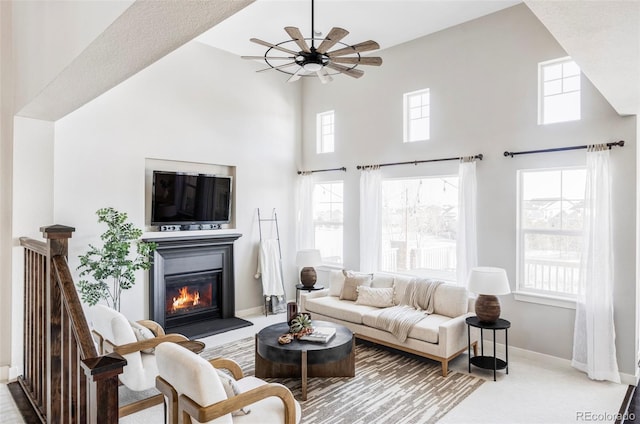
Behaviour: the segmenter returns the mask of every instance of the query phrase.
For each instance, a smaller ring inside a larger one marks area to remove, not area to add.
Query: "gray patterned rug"
[[[453,371],[445,379],[441,375],[441,367],[438,363],[384,349],[372,344],[358,342],[356,349],[356,376],[352,378],[341,377],[325,378],[309,378],[307,401],[301,402],[303,418],[301,423],[308,424],[435,423],[482,384],[485,380]],[[233,359],[239,363],[245,375],[254,375],[254,338],[247,338],[236,342],[205,350],[201,355],[206,358],[225,357]],[[298,400],[301,395],[301,379],[266,379],[283,384],[289,388]]]

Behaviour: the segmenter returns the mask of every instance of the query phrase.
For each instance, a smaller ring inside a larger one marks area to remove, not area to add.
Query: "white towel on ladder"
[[[258,258],[258,266],[256,278],[262,277],[263,293],[266,296],[284,296],[282,270],[281,272],[278,240],[274,239],[267,240],[263,240],[260,244]]]

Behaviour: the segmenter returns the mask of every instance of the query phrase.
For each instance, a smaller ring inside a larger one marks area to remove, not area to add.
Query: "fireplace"
[[[235,291],[233,261],[233,243],[240,235],[235,233],[215,236],[179,237],[168,237],[157,239],[149,239],[157,244],[152,267],[150,271],[149,310],[152,319],[162,325],[167,333],[180,333],[192,338],[202,337],[250,325],[250,322],[235,317]]]

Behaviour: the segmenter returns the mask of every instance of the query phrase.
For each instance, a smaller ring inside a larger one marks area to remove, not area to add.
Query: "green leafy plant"
[[[312,332],[312,323],[309,315],[305,314],[300,314],[292,320],[290,326],[290,332],[301,337],[303,335]]]
[[[80,264],[77,269],[81,271],[79,277],[91,276],[91,280],[82,278],[78,283],[79,290],[82,300],[92,306],[104,299],[108,306],[119,311],[122,290],[130,289],[135,283],[135,271],[149,269],[151,265],[151,254],[156,248],[156,243],[139,241],[143,231],[135,227],[132,223],[126,222],[128,215],[110,207],[99,209],[96,213],[98,217],[98,222],[106,224],[108,228],[100,237],[103,243],[102,248],[98,248],[90,244],[87,254],[79,256]],[[131,254],[132,245],[135,245],[135,254]]]

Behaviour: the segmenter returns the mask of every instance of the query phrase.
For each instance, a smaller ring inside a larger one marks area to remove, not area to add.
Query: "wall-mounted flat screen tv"
[[[159,171],[153,171],[152,208],[151,225],[163,225],[216,224],[229,223],[231,215],[232,189],[232,176],[227,176]]]

